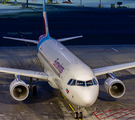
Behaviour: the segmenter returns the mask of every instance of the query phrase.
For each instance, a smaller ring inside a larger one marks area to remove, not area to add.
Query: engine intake
[[[29,90],[28,86],[25,82],[21,80],[16,80],[16,79],[13,81],[12,82],[10,85],[10,93],[13,98],[18,101],[22,101],[26,99],[27,98],[29,94]]]
[[[114,79],[110,77],[108,77],[105,81],[104,85],[105,89],[110,96],[114,98],[118,98],[122,97],[125,93],[125,88],[126,90],[124,83],[120,80],[116,78]]]

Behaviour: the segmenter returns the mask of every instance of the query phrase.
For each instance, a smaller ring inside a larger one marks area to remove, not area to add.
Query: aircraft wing
[[[32,71],[28,70],[16,69],[10,68],[0,67],[0,72],[11,74],[23,76],[30,77],[38,78],[41,79],[48,80],[48,76],[49,77],[46,73],[42,72]]]
[[[7,37],[3,36],[3,38],[8,39],[16,40],[21,41],[29,42],[33,43],[38,44],[38,41],[34,40],[26,39],[19,38]]]
[[[92,69],[95,75],[96,76],[97,76],[109,73],[118,71],[126,69],[135,67],[135,62],[132,62],[128,63],[116,65],[104,67],[93,69]]]
[[[61,42],[74,39],[83,37],[81,34],[80,36],[70,37],[65,38],[57,39],[57,41]]]

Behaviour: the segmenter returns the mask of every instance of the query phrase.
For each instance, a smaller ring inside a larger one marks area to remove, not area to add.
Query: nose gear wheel
[[[82,119],[83,118],[83,114],[84,113],[80,112],[81,107],[80,109],[80,106],[77,107],[78,112],[75,112],[75,119],[80,119],[78,118]]]

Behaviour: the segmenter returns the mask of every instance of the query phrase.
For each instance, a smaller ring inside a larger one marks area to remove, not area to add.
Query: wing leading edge
[[[34,40],[26,39],[19,38],[7,37],[3,36],[3,38],[8,39],[10,39],[20,41],[30,42],[33,43],[38,44],[38,41]]]
[[[18,75],[22,76],[31,77],[42,79],[46,80],[47,81],[48,81],[48,77],[49,77],[46,73],[42,72],[33,71],[27,70],[16,69],[10,68],[0,67],[0,72],[2,72],[10,74]]]
[[[79,36],[69,37],[65,38],[57,39],[58,42],[62,42],[70,40],[80,38],[84,36],[81,35]]]
[[[95,75],[96,76],[97,76],[109,73],[118,71],[126,69],[135,67],[135,62],[132,62],[128,63],[116,65],[104,67],[93,69],[92,69]]]
[[[38,41],[34,40],[27,39],[19,38],[7,37],[3,36],[3,38],[8,39],[20,41],[29,42],[33,43],[38,44]],[[80,38],[84,36],[81,35],[79,36],[69,37],[65,38],[57,39],[58,42],[62,42],[70,40]]]

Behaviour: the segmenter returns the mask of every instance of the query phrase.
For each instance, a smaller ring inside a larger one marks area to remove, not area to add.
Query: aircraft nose
[[[94,104],[97,98],[98,97],[93,96],[89,94],[90,95],[85,95],[82,99],[83,106],[88,107]]]
[[[97,99],[98,93],[99,92],[97,88],[95,88],[91,89],[90,90],[88,89],[83,91],[83,93],[80,99],[80,104],[81,106],[88,107],[94,104]]]
[[[82,99],[83,106],[87,106],[85,107],[90,106],[91,106],[93,102],[92,101],[93,98],[90,97],[90,95],[86,95],[88,96],[84,96]]]

